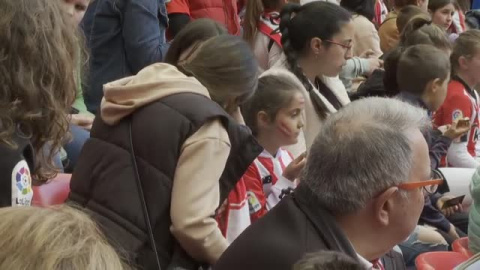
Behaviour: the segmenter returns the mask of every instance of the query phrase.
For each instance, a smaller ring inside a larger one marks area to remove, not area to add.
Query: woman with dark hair
[[[301,81],[304,87],[303,91],[306,98],[305,103],[305,121],[298,143],[292,147],[288,147],[294,156],[298,156],[309,148],[316,136],[322,121],[330,114],[335,112],[350,101],[344,86],[338,77],[347,60],[351,58],[354,33],[354,28],[351,15],[347,10],[335,4],[318,1],[303,5],[291,4],[284,6],[280,14],[280,31],[283,35],[281,39],[286,60],[280,62]]]
[[[353,20],[355,32],[353,43],[354,44],[353,51],[353,56],[359,56],[370,50],[372,51],[371,56],[379,58],[382,54],[380,47],[380,40],[375,26],[372,22],[375,16],[375,0],[350,0],[348,1],[342,1],[340,5],[353,13]]]

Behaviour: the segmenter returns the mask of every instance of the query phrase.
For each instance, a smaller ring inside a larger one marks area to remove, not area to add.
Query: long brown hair
[[[254,94],[258,81],[258,65],[253,53],[246,42],[239,37],[226,35],[221,35],[209,39],[193,48],[191,54],[179,61],[177,66],[185,75],[193,76],[203,85],[207,88],[212,99],[225,108],[228,113],[233,113],[234,108],[226,108],[228,102],[234,97],[237,107]]]
[[[253,45],[254,39],[258,31],[257,25],[261,15],[265,10],[276,10],[281,8],[281,0],[248,0],[247,3],[244,23],[243,27],[244,31],[243,37],[252,47]]]
[[[79,42],[73,22],[62,11],[59,1],[41,0],[0,0],[0,57],[0,122],[0,142],[9,146],[15,148],[14,136],[19,133],[29,138],[36,152],[36,167],[33,171],[36,180],[44,181],[54,176],[56,172],[52,159],[58,151],[68,132],[68,123],[67,114],[75,98],[77,84],[75,73],[75,66],[79,61]],[[46,153],[41,149],[48,143],[52,150]]]
[[[206,18],[201,18],[193,21],[189,23],[176,35],[169,48],[165,58],[165,62],[172,65],[177,65],[180,57],[186,50],[196,43],[205,41],[213,37],[223,35],[227,35],[228,33],[227,29],[221,24],[213,20]]]

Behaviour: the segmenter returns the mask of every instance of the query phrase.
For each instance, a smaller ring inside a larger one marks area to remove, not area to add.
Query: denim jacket
[[[81,26],[85,34],[87,47],[90,53],[89,64],[89,72],[84,95],[86,104],[89,111],[96,113],[103,97],[103,85],[109,82],[138,73],[141,69],[154,63],[162,61],[168,47],[165,37],[165,33],[168,26],[168,19],[164,0],[96,0],[91,2],[85,14]]]

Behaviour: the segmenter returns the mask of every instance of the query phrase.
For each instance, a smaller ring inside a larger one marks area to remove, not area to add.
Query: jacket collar
[[[295,190],[292,196],[295,202],[315,228],[318,234],[323,240],[326,247],[330,250],[340,251],[354,258],[357,258],[357,254],[350,242],[333,217],[321,204],[314,193],[304,184],[300,184]]]
[[[454,75],[453,77],[452,75],[452,80],[458,81],[459,82],[464,86],[466,91],[473,97],[475,98],[476,95],[475,95],[474,91],[463,79],[456,75]]]

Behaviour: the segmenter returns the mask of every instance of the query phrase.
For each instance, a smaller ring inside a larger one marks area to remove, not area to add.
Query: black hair
[[[315,1],[302,6],[302,5],[290,3],[284,6],[280,14],[281,19],[280,24],[280,29],[282,36],[282,45],[287,61],[288,67],[299,79],[305,87],[311,98],[315,109],[320,118],[324,119],[327,115],[328,110],[326,106],[317,94],[313,93],[313,88],[310,82],[297,63],[298,57],[306,52],[312,38],[319,38],[322,40],[327,40],[341,31],[342,26],[351,20],[351,14],[343,8],[334,4],[325,2]],[[319,85],[318,89],[335,107],[342,106],[331,90],[317,78],[315,82]]]
[[[375,16],[375,0],[351,0],[345,1],[341,1],[340,5],[350,11],[356,14],[361,15],[367,18],[368,20],[373,21],[373,20]]]

